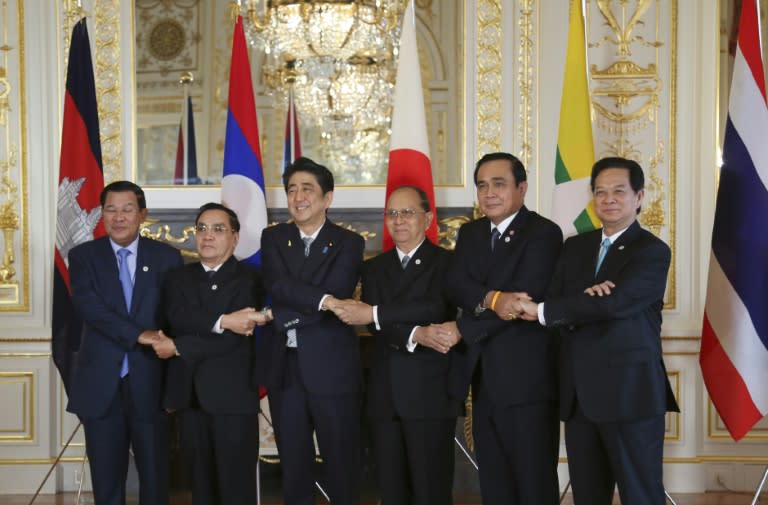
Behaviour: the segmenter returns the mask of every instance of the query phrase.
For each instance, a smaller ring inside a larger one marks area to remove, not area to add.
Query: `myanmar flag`
[[[585,35],[583,14],[581,8],[581,0],[571,0],[569,33],[563,84],[557,147],[552,218],[561,228],[565,237],[573,235],[598,228],[599,224],[591,199],[589,184],[591,169],[594,162],[594,152],[590,113],[590,101],[587,77]]]

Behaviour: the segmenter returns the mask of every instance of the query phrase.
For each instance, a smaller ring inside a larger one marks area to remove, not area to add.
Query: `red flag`
[[[105,232],[101,217],[100,194],[104,186],[95,85],[86,20],[82,18],[73,28],[68,62],[62,133],[57,211],[52,327],[52,355],[66,389],[68,389],[73,353],[79,349],[82,323],[72,305],[68,267],[68,252],[72,247],[96,237],[103,236]]]
[[[386,192],[386,200],[396,188],[408,184],[422,189],[428,196],[434,217],[426,235],[433,243],[437,243],[437,214],[435,206],[434,192],[421,79],[416,37],[415,16],[413,1],[409,1],[404,16],[399,51],[392,119],[392,129]],[[385,225],[383,235],[382,250],[386,251],[393,247],[393,242]]]

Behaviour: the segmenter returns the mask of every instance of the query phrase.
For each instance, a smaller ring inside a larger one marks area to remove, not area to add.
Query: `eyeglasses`
[[[409,208],[403,209],[391,209],[385,210],[384,215],[385,217],[393,220],[399,217],[407,220],[414,218],[418,214],[425,214],[426,212],[422,210],[417,210]]]
[[[199,224],[195,226],[196,232],[202,234],[211,231],[216,234],[223,234],[231,229],[222,224],[215,224],[211,226],[204,224]]]

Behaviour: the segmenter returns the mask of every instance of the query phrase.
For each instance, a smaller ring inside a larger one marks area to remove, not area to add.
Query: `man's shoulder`
[[[348,240],[364,244],[365,240],[360,234],[351,230],[345,228],[329,220],[328,219],[324,225],[329,227],[329,232],[333,233],[338,237],[344,240]]]
[[[106,235],[101,237],[95,238],[79,244],[70,250],[69,254],[76,254],[84,255],[91,254],[95,251],[97,251],[109,246],[109,239]]]
[[[180,258],[181,252],[176,248],[166,243],[156,240],[144,237],[139,237],[139,249],[144,248],[149,254],[162,257],[168,259],[173,259]]]

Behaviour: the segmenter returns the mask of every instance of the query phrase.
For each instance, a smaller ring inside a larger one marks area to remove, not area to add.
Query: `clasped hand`
[[[331,310],[337,317],[345,323],[351,325],[365,325],[373,323],[373,307],[366,303],[357,300],[351,299],[340,300],[334,297],[329,297],[324,301],[324,306],[327,310]]]
[[[174,341],[164,334],[163,330],[146,330],[138,337],[138,343],[144,345],[151,346],[159,359],[167,359],[176,355],[177,351]]]

